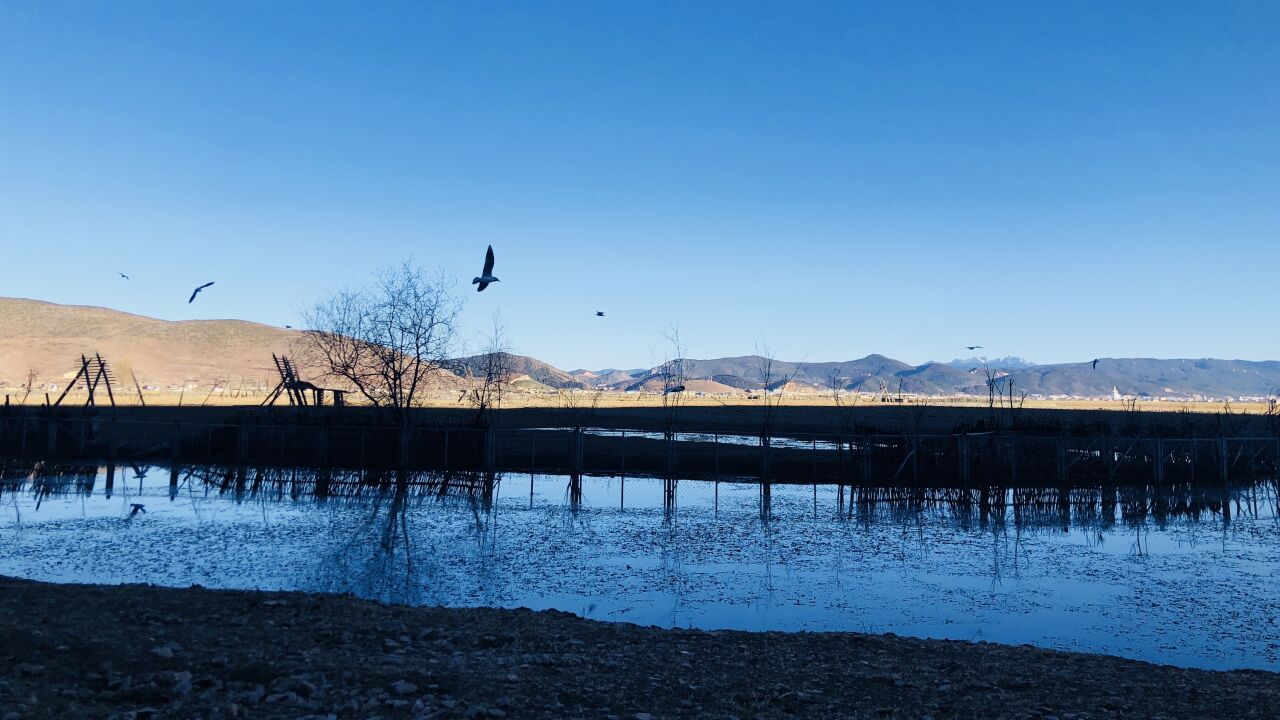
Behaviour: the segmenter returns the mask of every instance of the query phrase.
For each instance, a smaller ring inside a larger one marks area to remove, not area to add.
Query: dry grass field
[[[1021,406],[1024,410],[1050,410],[1219,414],[1265,414],[1269,405],[1259,402],[1237,402],[1115,401],[1095,399],[1056,400],[1027,399]],[[503,395],[502,407],[509,409],[557,409],[571,406],[583,408],[661,408],[664,400],[659,393],[596,392],[580,390],[559,392],[510,392]],[[257,406],[265,399],[267,391],[203,386],[186,391],[172,390],[143,390],[141,402],[137,390],[130,385],[115,388],[115,402],[122,406],[152,405],[159,406]],[[902,403],[884,403],[869,395],[842,397],[838,404],[831,395],[798,393],[793,395],[770,396],[766,402],[785,408],[827,408],[859,411],[874,408],[960,408],[986,410],[989,403],[985,397],[935,397],[905,398]],[[683,395],[679,401],[682,408],[747,408],[764,406],[766,400],[757,393],[754,400],[746,393],[728,395]],[[457,391],[431,393],[422,405],[432,408],[466,408],[468,401]],[[14,405],[43,406],[45,398],[42,392],[33,393],[22,403],[22,389],[11,388],[0,390]],[[68,392],[64,405],[83,406],[87,396],[81,388]],[[49,395],[55,399],[61,391],[60,387]],[[358,398],[348,396],[351,403],[361,404]],[[276,404],[288,404],[283,396]],[[106,400],[104,395],[98,399],[99,405]]]
[[[1006,408],[993,411],[983,399],[931,398],[899,403],[880,403],[868,398],[836,404],[832,398],[815,395],[782,396],[748,401],[745,395],[724,397],[684,396],[674,419],[680,432],[757,434],[767,421],[775,434],[847,435],[853,433],[931,435],[999,429],[1035,435],[1116,433],[1123,436],[1157,433],[1165,437],[1215,436],[1242,437],[1272,437],[1280,424],[1280,418],[1263,403],[1232,403],[1229,408],[1217,403],[1070,401],[1028,401],[1015,414]],[[662,431],[667,419],[660,394],[564,392],[560,393],[508,393],[495,420],[497,427],[511,429],[583,425],[619,429]],[[262,394],[211,393],[206,390],[189,392],[146,392],[146,408],[140,407],[136,392],[121,392],[116,401],[124,417],[179,419],[185,423],[261,422],[365,424],[376,418],[357,402],[346,408],[290,408],[283,397],[263,416]],[[433,394],[415,416],[421,425],[473,426],[477,411],[456,392]],[[64,408],[84,407],[84,393],[69,393]],[[26,407],[33,412],[44,402],[30,397]]]

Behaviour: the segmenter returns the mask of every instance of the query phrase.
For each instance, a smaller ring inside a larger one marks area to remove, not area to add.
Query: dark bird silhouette
[[[978,349],[983,349],[984,347],[985,346],[976,345],[974,346],[965,346],[967,350],[972,351]]]
[[[193,302],[201,291],[215,284],[213,281],[211,281],[194,289],[188,301],[189,304]]]
[[[483,291],[490,283],[499,281],[498,278],[492,275],[494,264],[494,254],[492,246],[489,244],[481,276],[473,278],[473,284],[478,285],[477,292]]]
[[[667,394],[677,393],[685,391],[685,385],[679,385],[664,389],[663,395],[669,395]]]
[[[287,325],[283,326],[287,329],[293,329],[293,326],[285,324]]]
[[[1097,365],[1099,361],[1099,360],[1095,358],[1092,362],[1092,368],[1096,370]]]
[[[128,275],[124,273],[118,271],[117,275],[124,279],[128,280],[130,279]]]
[[[137,503],[131,503],[131,511],[129,517],[132,517],[138,514],[139,512],[144,513],[146,512],[143,504]]]
[[[602,311],[596,311],[595,315],[598,317],[604,317],[605,313]]]

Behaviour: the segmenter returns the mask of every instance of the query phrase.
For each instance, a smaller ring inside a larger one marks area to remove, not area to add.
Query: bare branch
[[[322,299],[305,315],[309,328],[302,336],[308,361],[329,377],[345,381],[372,405],[400,409],[416,406],[431,381],[446,370],[456,342],[456,321],[462,305],[441,273],[433,278],[407,260],[399,266],[379,271],[370,287],[340,291]]]

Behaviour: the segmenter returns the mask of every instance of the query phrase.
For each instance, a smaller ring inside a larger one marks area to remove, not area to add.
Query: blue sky
[[[912,362],[968,355],[962,344],[1050,363],[1113,356],[1280,358],[1280,81],[1280,6],[1275,3],[316,3],[6,2],[0,3],[0,295],[106,306],[167,319],[236,318],[291,325],[315,298],[409,255],[458,279],[471,344],[500,309],[516,349],[564,367],[645,366],[663,359],[662,329],[677,322],[692,357],[750,354],[761,339],[784,359],[836,360],[878,352]],[[478,295],[467,285],[492,242],[501,283]],[[194,305],[184,302],[191,287],[216,280]]]

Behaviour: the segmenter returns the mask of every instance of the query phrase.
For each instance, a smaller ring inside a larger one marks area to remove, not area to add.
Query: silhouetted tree
[[[26,372],[25,381],[23,387],[24,392],[20,404],[25,404],[28,397],[33,390],[36,384],[39,380],[40,370],[34,366],[29,365]]]
[[[499,313],[495,313],[492,320],[492,327],[486,341],[484,352],[469,362],[465,372],[473,385],[466,393],[472,406],[476,411],[475,424],[479,426],[491,424],[493,411],[500,408],[503,394],[512,376],[514,364],[507,341],[506,328]]]
[[[663,390],[662,403],[664,414],[664,435],[668,441],[674,439],[678,423],[679,410],[684,400],[684,389],[687,379],[687,348],[681,339],[678,325],[673,323],[662,333],[668,344],[667,356],[659,370]]]
[[[372,405],[403,410],[419,403],[431,380],[446,370],[456,347],[456,320],[462,304],[442,274],[430,276],[408,260],[397,266],[378,271],[371,286],[340,291],[320,300],[305,316],[309,329],[302,334],[308,362],[329,377],[346,381]]]
[[[785,389],[799,370],[799,365],[793,366],[789,373],[781,369],[767,344],[762,341],[756,341],[756,374],[763,387],[762,395],[763,405],[760,435],[762,450],[762,475],[768,476],[770,472],[770,462],[772,434],[778,408],[781,404]]]

